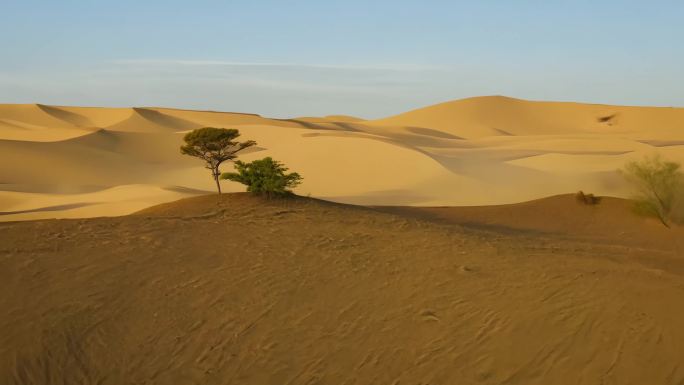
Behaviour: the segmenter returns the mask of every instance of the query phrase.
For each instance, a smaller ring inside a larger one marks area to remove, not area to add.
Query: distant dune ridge
[[[258,148],[240,157],[246,161],[271,155],[305,177],[297,193],[352,204],[434,206],[509,204],[582,190],[601,195],[628,197],[628,189],[616,171],[628,161],[656,151],[675,161],[684,162],[684,108],[630,107],[572,103],[538,102],[495,96],[471,98],[439,104],[378,120],[366,120],[347,116],[303,117],[288,119],[272,119],[253,114],[156,108],[104,108],[33,105],[0,105],[0,221],[60,217],[84,217],[127,214],[148,206],[213,190],[212,182],[201,163],[180,155],[178,148],[186,131],[205,126],[239,128],[243,138],[258,141]],[[225,191],[241,191],[244,186],[223,181]]]

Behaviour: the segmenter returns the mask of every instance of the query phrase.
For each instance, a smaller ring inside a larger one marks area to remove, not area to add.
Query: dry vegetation
[[[577,203],[581,203],[587,205],[596,205],[600,203],[602,197],[598,197],[593,194],[589,193],[590,194],[586,194],[582,191],[580,191],[575,195]]]
[[[637,213],[656,217],[668,228],[671,222],[680,219],[681,213],[677,212],[684,199],[684,175],[680,170],[681,164],[667,160],[657,154],[638,161],[633,161],[627,164],[623,172],[627,179],[634,185],[637,192],[634,208]]]

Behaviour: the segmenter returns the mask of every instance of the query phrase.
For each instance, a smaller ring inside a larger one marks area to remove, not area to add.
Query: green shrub
[[[249,163],[237,161],[233,164],[238,172],[223,173],[220,178],[241,183],[247,186],[247,191],[259,195],[265,195],[269,197],[286,195],[291,194],[291,188],[295,187],[301,183],[302,177],[297,173],[285,173],[289,169],[284,167],[282,163],[274,160],[269,156],[260,160],[256,160]]]
[[[662,159],[658,154],[638,161],[633,161],[627,164],[622,172],[626,178],[636,189],[635,204],[634,208],[639,214],[657,217],[665,226],[669,227],[669,223],[672,219],[673,213],[676,206],[682,199],[684,177],[680,169],[680,164]]]

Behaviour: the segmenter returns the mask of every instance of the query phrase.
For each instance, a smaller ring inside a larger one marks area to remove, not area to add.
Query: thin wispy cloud
[[[0,73],[0,102],[116,106],[158,106],[250,112],[276,117],[284,117],[341,114],[355,115],[367,118],[379,118],[426,105],[469,96],[499,94],[538,100],[565,100],[619,104],[626,104],[610,95],[636,95],[640,89],[655,89],[652,84],[662,84],[658,89],[676,93],[682,83],[657,73],[645,78],[634,77],[627,83],[620,73],[605,73],[599,82],[587,76],[585,70],[574,68],[558,68],[552,73],[544,72],[540,66],[512,72],[493,63],[475,65],[468,61],[446,65],[426,65],[411,63],[345,63],[341,64],[178,59],[134,58],[85,63],[77,68],[53,66],[48,69]],[[646,95],[640,104],[657,104],[657,100]],[[592,90],[592,98],[567,96],[587,94],[587,90]]]
[[[0,97],[13,96],[6,101],[68,105],[136,106],[143,105],[250,112],[276,117],[288,117],[310,115],[350,114],[368,118],[385,116],[413,107],[443,100],[452,95],[438,96],[423,102],[426,87],[434,91],[444,86],[443,67],[405,63],[379,64],[346,64],[228,61],[223,60],[155,59],[121,59],[100,62],[74,71],[69,68],[42,73],[35,72],[4,77],[0,74]]]
[[[191,84],[212,87],[248,87],[265,92],[280,90],[297,95],[302,93],[311,94],[318,94],[326,98],[332,95],[346,95],[351,98],[361,95],[372,95],[389,97],[401,87],[424,83],[429,79],[435,78],[434,74],[445,67],[411,64],[345,64],[291,63],[247,62],[207,60],[133,59],[122,59],[108,63],[98,69],[94,79],[103,77],[135,79],[147,82],[170,82],[175,84],[184,83],[184,88]]]
[[[446,66],[442,66],[410,63],[368,64],[336,64],[314,63],[267,62],[248,62],[213,60],[197,60],[175,59],[122,59],[113,61],[113,64],[130,65],[155,66],[220,67],[262,67],[285,68],[306,68],[340,70],[350,70],[361,71],[368,70],[401,71],[432,71],[450,69]]]

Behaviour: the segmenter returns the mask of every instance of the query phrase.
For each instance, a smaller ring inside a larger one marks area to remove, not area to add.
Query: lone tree
[[[233,160],[237,157],[237,153],[249,147],[253,146],[257,143],[251,140],[243,142],[235,141],[240,135],[238,130],[221,128],[206,127],[194,130],[183,137],[186,144],[180,147],[180,153],[202,159],[206,163],[205,167],[210,170],[219,194],[221,194],[221,187],[219,181],[220,174],[219,167],[223,162]]]
[[[636,187],[637,191],[635,210],[643,214],[655,216],[667,227],[677,201],[682,196],[684,178],[678,163],[664,160],[658,154],[639,161],[632,161],[626,165],[622,175]]]
[[[249,163],[237,161],[233,164],[238,172],[222,173],[221,178],[241,183],[247,186],[247,191],[259,195],[263,194],[269,197],[288,195],[292,193],[290,189],[295,187],[301,183],[302,177],[297,173],[285,173],[288,169],[281,163],[272,159],[271,157],[267,157],[260,160],[256,160]]]

